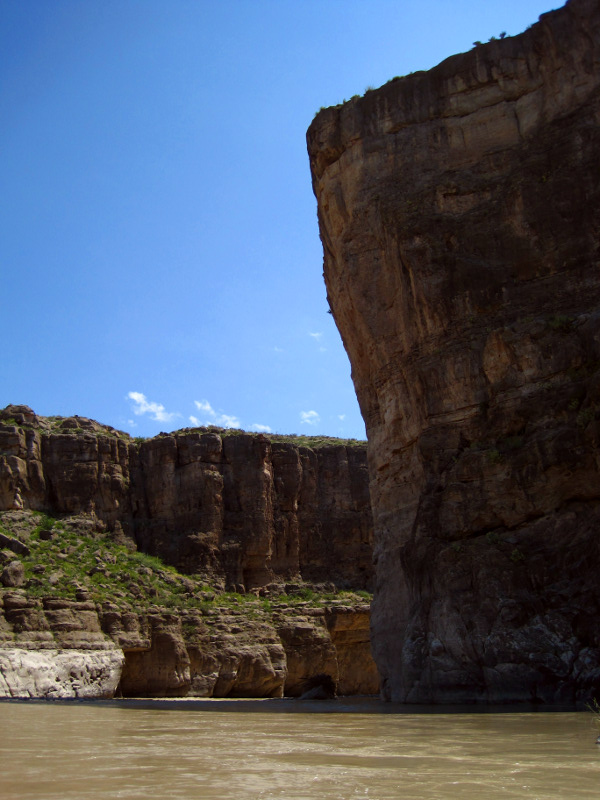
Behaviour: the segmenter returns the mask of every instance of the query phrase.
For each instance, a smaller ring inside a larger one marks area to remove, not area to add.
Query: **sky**
[[[191,426],[216,425],[254,431],[365,438],[365,431],[352,384],[350,365],[328,308],[322,274],[322,253],[305,140],[305,132],[319,107],[334,105],[398,76],[426,68],[503,32],[514,36],[558,4],[532,0],[209,0],[0,0],[0,333],[1,339],[0,408],[10,403],[30,405],[38,415],[85,416],[140,437]]]

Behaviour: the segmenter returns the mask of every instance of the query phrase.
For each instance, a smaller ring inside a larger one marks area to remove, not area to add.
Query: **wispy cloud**
[[[238,417],[220,412],[216,412],[208,401],[204,400],[200,401],[195,400],[194,403],[197,409],[208,416],[203,423],[197,416],[190,416],[189,419],[195,426],[199,427],[203,425],[217,425],[226,428],[240,428],[240,421]]]
[[[314,409],[309,411],[304,411],[300,412],[301,425],[302,424],[316,425],[320,420],[320,416]]]
[[[309,332],[308,335],[315,340],[316,343],[320,343],[323,336],[323,332]],[[319,348],[320,353],[321,352],[326,352],[326,348],[322,344]]]
[[[240,428],[240,420],[235,416],[224,414],[220,414],[222,415],[217,415],[216,420],[217,424],[223,427],[228,428]]]
[[[284,349],[280,347],[276,346],[274,346],[273,350],[277,353],[283,353],[284,351]]]
[[[251,430],[258,432],[268,433],[272,431],[271,427],[267,425],[264,425],[255,423],[251,426]]]
[[[340,414],[339,416],[338,414],[338,419],[342,421],[344,421],[346,417],[346,414]]]
[[[217,415],[216,414],[208,401],[193,401],[198,410],[208,414],[213,417]]]
[[[148,414],[152,420],[160,422],[169,422],[181,415],[174,412],[167,412],[165,408],[162,404],[153,401],[149,401],[143,393],[130,391],[127,396],[134,404],[132,408],[134,414],[138,416]]]

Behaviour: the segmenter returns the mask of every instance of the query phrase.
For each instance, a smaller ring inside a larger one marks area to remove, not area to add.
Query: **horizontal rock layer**
[[[405,701],[520,700],[561,701],[590,696],[600,684],[599,565],[600,253],[600,7],[595,0],[572,0],[518,37],[495,41],[451,58],[430,71],[395,80],[346,104],[319,112],[308,131],[308,145],[324,255],[324,266],[330,304],[351,361],[353,377],[367,430],[375,529],[376,588],[372,619],[373,647],[386,697]]]
[[[365,446],[335,444],[313,449],[284,441],[273,441],[262,435],[207,431],[184,431],[139,442],[82,416],[53,421],[38,417],[26,406],[10,406],[0,413],[0,509],[20,508],[42,510],[56,515],[89,512],[105,523],[109,531],[134,541],[141,551],[158,556],[183,572],[205,574],[209,581],[243,591],[267,585],[273,581],[296,578],[312,582],[331,582],[341,587],[366,588],[372,581],[372,525]]]
[[[6,649],[0,649],[0,698],[89,699],[107,699],[113,697],[119,683],[124,657],[117,649],[104,651]]]
[[[47,598],[40,600],[28,596],[24,590],[0,592],[0,697],[91,698],[121,696],[269,697],[300,696],[314,676],[329,675],[339,694],[376,694],[380,683],[370,652],[369,631],[369,606],[332,605],[324,608],[273,609],[272,614],[254,615],[239,609],[181,612],[156,608],[143,612],[121,609],[109,601],[102,604]]]

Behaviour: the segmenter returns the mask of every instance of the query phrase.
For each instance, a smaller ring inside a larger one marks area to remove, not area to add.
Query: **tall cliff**
[[[600,683],[600,536],[599,424],[600,400],[600,6],[596,0],[572,0],[517,37],[494,41],[448,59],[429,72],[394,79],[380,89],[318,114],[307,134],[314,191],[317,198],[328,298],[352,364],[353,378],[366,425],[375,525],[376,588],[372,612],[372,645],[386,697],[403,701],[518,700],[560,701],[589,696]]]
[[[204,429],[179,431],[139,442],[85,417],[41,418],[26,406],[10,406],[0,412],[0,509],[23,508],[61,514],[92,513],[112,532],[134,541],[141,551],[157,556],[186,573],[202,574],[211,582],[242,592],[289,579],[332,583],[341,588],[367,589],[372,579],[372,526],[365,447],[362,443],[346,444],[334,440],[314,448],[295,444],[292,437],[270,438],[264,435]]]
[[[10,406],[0,412],[0,697],[61,697],[160,696],[271,697],[328,691],[334,685],[340,694],[374,694],[380,683],[370,652],[368,588],[372,579],[372,526],[364,444],[309,439],[299,444],[287,438],[211,430],[186,430],[140,442],[86,418],[42,418],[25,406]]]

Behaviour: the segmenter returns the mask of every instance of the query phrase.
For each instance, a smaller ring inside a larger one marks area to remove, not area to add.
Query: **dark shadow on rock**
[[[306,681],[303,687],[303,691],[299,698],[301,700],[317,699],[322,700],[334,699],[337,694],[337,685],[330,675],[326,674],[317,674]]]

